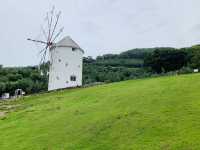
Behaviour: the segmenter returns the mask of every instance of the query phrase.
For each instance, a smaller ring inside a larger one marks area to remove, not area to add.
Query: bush
[[[187,64],[186,54],[187,53],[181,50],[178,50],[174,49],[170,48],[172,49],[163,49],[165,50],[159,49],[155,50],[154,52],[145,57],[144,64],[144,65],[153,68],[151,69],[157,73],[162,73],[162,72],[166,73],[172,71],[178,70],[182,68],[183,66]]]
[[[186,74],[193,73],[193,69],[189,67],[185,67],[181,68],[178,72],[178,74]]]

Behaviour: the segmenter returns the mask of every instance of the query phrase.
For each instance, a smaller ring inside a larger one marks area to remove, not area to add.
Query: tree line
[[[88,57],[84,57],[83,62],[83,85],[89,85],[95,83],[107,83],[121,81],[130,79],[134,79],[148,77],[158,75],[164,75],[170,73],[190,73],[194,69],[200,69],[200,46],[196,45],[191,47],[178,49],[169,47],[136,49],[131,50],[117,54],[107,54],[100,56],[96,58]],[[48,69],[49,63],[41,65],[41,70],[38,69],[38,66],[18,67],[4,67],[0,64],[0,94],[7,92],[14,94],[15,89],[22,89],[28,94],[36,93],[38,92],[47,91],[48,81]]]

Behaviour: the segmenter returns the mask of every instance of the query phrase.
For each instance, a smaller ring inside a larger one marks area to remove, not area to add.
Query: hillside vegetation
[[[75,150],[79,149],[96,150],[164,150],[200,150],[199,140],[200,136],[200,74],[194,74],[192,75],[186,75],[156,78],[133,80],[87,88],[79,89],[73,89],[43,94],[30,96],[17,101],[0,103],[0,150]]]
[[[169,74],[182,74],[189,73],[193,72],[193,69],[200,69],[200,45],[191,47],[178,49],[167,47],[150,48],[146,48],[134,49],[123,52],[119,54],[107,54],[100,56],[96,58],[88,57],[84,57],[83,62],[83,84],[88,86],[89,85],[99,83],[107,83],[116,82],[133,79],[143,78],[155,76],[159,76]],[[37,92],[47,91],[48,79],[48,71],[49,61],[40,66],[41,70],[38,70],[38,66],[20,67],[7,68],[0,65],[0,98],[3,93],[9,93],[13,95],[16,89],[22,89],[28,94],[39,93]]]

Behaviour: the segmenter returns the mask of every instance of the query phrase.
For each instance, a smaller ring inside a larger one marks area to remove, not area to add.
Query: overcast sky
[[[65,27],[62,37],[69,35],[85,50],[85,56],[95,56],[107,53],[117,53],[134,48],[170,46],[171,47],[182,47],[189,46],[196,44],[200,41],[200,0],[51,0],[7,0],[1,2],[0,9],[0,64],[7,66],[21,66],[34,65],[39,63],[38,51],[40,50],[36,45],[26,40],[28,37],[35,38],[41,33],[40,26],[43,25],[46,12],[55,4],[56,9],[62,11],[62,16],[60,20],[60,25]]]

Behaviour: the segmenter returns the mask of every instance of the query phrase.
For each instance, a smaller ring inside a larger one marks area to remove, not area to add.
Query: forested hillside
[[[89,57],[85,57],[83,61],[83,84],[86,85],[96,83],[107,83],[121,81],[131,79],[142,78],[146,77],[163,75],[167,74],[188,73],[192,72],[192,70],[197,68],[200,69],[200,47],[199,45],[187,48],[176,49],[174,48],[153,48],[135,49],[120,53],[121,54],[107,54],[100,56],[96,58]],[[38,66],[21,67],[17,67],[7,68],[0,65],[0,95],[5,92],[14,93],[15,89],[19,88],[24,90],[24,91],[29,94],[48,90],[47,89],[48,77],[47,73],[48,69],[48,63],[41,65],[41,70],[38,70]]]

